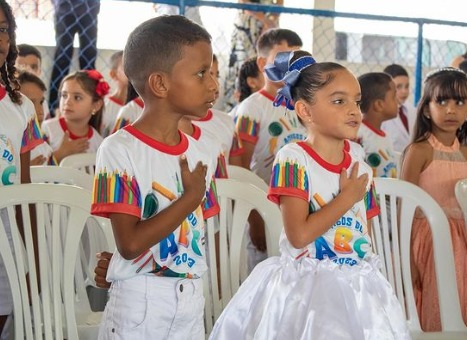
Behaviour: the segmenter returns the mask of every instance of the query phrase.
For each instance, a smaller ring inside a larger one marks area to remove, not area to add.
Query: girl
[[[33,103],[19,92],[19,85],[16,76],[15,60],[17,56],[16,35],[16,23],[10,6],[4,0],[0,0],[0,122],[0,165],[1,185],[8,185],[20,183],[30,183],[30,174],[29,170],[30,160],[30,150],[41,143],[40,131],[36,123]],[[7,276],[3,262],[0,257],[0,335],[7,337],[2,331],[8,316],[12,312],[13,304]],[[6,234],[10,236],[7,211],[1,210],[0,214],[6,229]]]
[[[87,152],[96,152],[103,139],[98,132],[101,124],[103,107],[103,98],[109,91],[109,86],[104,80],[101,74],[95,70],[86,70],[73,73],[64,78],[60,87],[60,100],[59,104],[60,112],[60,117],[44,121],[42,125],[43,132],[49,143],[54,151],[54,155],[58,163],[64,158],[72,154]]]
[[[464,322],[467,322],[467,237],[463,215],[455,197],[454,188],[457,181],[467,176],[467,77],[465,73],[455,68],[442,68],[427,75],[423,94],[417,109],[417,117],[413,142],[406,150],[403,159],[401,178],[419,186],[430,194],[444,210],[449,220],[456,267],[457,283]],[[429,226],[423,216],[415,216],[412,232],[412,240],[413,280],[417,306],[422,329],[426,331],[440,331],[441,327],[438,298],[433,257],[432,237]]]
[[[371,252],[368,218],[374,217],[380,210],[375,204],[371,169],[365,164],[363,150],[358,144],[347,141],[355,138],[362,119],[359,107],[361,94],[357,80],[345,67],[334,63],[316,63],[306,51],[277,53],[275,63],[267,68],[267,76],[274,81],[283,81],[286,85],[280,90],[275,103],[279,105],[284,99],[290,107],[293,100],[297,114],[308,131],[306,141],[287,144],[278,153],[274,162],[268,198],[280,205],[285,229],[280,239],[281,257],[272,257],[257,265],[219,318],[211,335],[211,339],[403,339],[409,338],[401,307],[390,286],[378,270],[379,260]]]
[[[262,72],[260,71],[255,58],[251,58],[244,62],[240,68],[237,80],[237,90],[238,102],[241,102],[253,93],[263,88],[264,84],[264,77]]]

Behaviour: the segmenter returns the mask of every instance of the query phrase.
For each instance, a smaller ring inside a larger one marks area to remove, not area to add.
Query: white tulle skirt
[[[295,262],[288,255],[266,259],[256,267],[227,306],[217,321],[210,336],[212,340],[223,339],[243,340],[252,339],[284,339],[288,340],[311,339],[353,339],[357,340],[368,339],[410,339],[405,319],[400,305],[390,285],[378,270],[380,260],[376,255],[356,266],[338,265],[329,260],[319,261],[308,257]]]

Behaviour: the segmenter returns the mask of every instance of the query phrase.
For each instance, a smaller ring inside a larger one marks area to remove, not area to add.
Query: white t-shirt
[[[239,105],[236,114],[236,129],[240,140],[256,144],[250,165],[250,169],[258,175],[267,183],[269,183],[271,172],[271,166],[278,151],[285,145],[289,143],[304,140],[306,137],[306,130],[299,121],[295,111],[291,110],[286,110],[285,106],[273,107],[274,98],[263,90],[261,90],[252,94]]]
[[[42,125],[42,131],[46,140],[55,152],[59,148],[63,140],[65,133],[68,129],[65,119],[62,117],[58,118],[55,118],[44,121]],[[97,152],[98,147],[99,147],[103,140],[103,139],[96,129],[90,126],[87,137],[89,141],[89,146],[86,152],[91,153]],[[72,140],[82,138],[82,137],[74,135],[70,131],[70,137]]]
[[[102,125],[100,131],[101,136],[104,138],[111,134],[114,128],[117,118],[118,114],[120,110],[124,105],[124,103],[113,97],[109,96],[104,98],[104,107],[102,119]]]
[[[43,143],[41,133],[36,120],[34,105],[26,96],[22,95],[22,105],[14,104],[4,88],[0,86],[0,120],[3,122],[0,125],[0,164],[1,186],[20,183],[21,163],[20,158],[20,154],[30,151],[35,147]]]
[[[98,151],[91,214],[107,217],[112,213],[121,213],[135,216],[143,220],[151,217],[166,208],[183,193],[183,188],[180,171],[179,158],[182,154],[186,155],[191,171],[199,160],[208,165],[207,182],[207,191],[209,186],[208,180],[213,177],[214,161],[200,147],[194,139],[180,132],[181,142],[175,146],[168,146],[156,141],[129,125],[105,139]],[[204,250],[205,230],[201,205],[187,217],[180,226],[162,241],[152,247],[133,260],[125,260],[118,252],[114,253],[108,270],[107,279],[111,281],[128,279],[137,275],[153,275],[188,278],[199,278],[207,269]]]
[[[118,113],[115,125],[113,131],[114,132],[126,126],[131,124],[138,119],[144,109],[144,104],[141,98],[137,97],[122,107]]]
[[[31,160],[41,155],[44,156],[45,160],[41,165],[57,165],[57,163],[54,157],[53,156],[53,151],[51,147],[46,141],[42,141],[42,142],[31,150],[30,157]]]
[[[363,148],[365,152],[365,161],[373,170],[373,176],[378,177],[398,178],[397,169],[397,160],[394,151],[392,141],[382,130],[378,130],[370,126],[363,122],[360,126],[358,133],[357,141]]]
[[[305,142],[292,143],[282,148],[278,153],[274,162],[268,198],[278,204],[280,195],[293,196],[305,200],[309,205],[309,214],[319,210],[331,201],[339,194],[340,188],[339,182],[341,169],[346,168],[349,174],[355,162],[359,162],[359,176],[366,172],[369,177],[367,193],[364,199],[358,202],[321,236],[302,249],[296,249],[289,243],[283,231],[280,242],[281,250],[296,259],[306,256],[321,260],[327,257],[337,263],[353,265],[371,254],[371,242],[367,228],[367,220],[379,214],[379,208],[376,203],[371,168],[363,161],[364,154],[362,148],[358,144],[346,141],[343,160],[341,164],[335,165],[326,162]]]
[[[235,124],[233,118],[221,111],[213,109],[208,111],[206,116],[200,120],[192,120],[193,124],[200,127],[203,130],[216,137],[217,141],[216,141],[220,146],[220,152],[218,156],[218,163],[215,176],[217,178],[228,178],[227,169],[228,160],[231,155],[234,156],[240,155],[243,150],[235,132]],[[210,149],[213,146],[209,146]]]
[[[394,150],[398,152],[402,153],[409,144],[413,135],[413,129],[415,124],[416,118],[416,109],[412,106],[407,104],[403,104],[402,108],[407,117],[409,130],[406,130],[399,115],[392,119],[383,122],[381,129],[386,132],[393,142]]]

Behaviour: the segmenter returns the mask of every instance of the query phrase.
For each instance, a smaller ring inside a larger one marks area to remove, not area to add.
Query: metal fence
[[[372,71],[382,71],[385,66],[392,63],[398,63],[405,67],[410,74],[413,93],[411,99],[416,102],[420,95],[424,75],[432,69],[449,65],[454,56],[467,52],[467,45],[461,42],[446,40],[426,39],[426,32],[435,30],[456,31],[467,37],[467,23],[414,18],[393,17],[287,7],[287,0],[284,7],[255,4],[240,4],[230,0],[207,1],[187,0],[127,1],[102,0],[98,21],[97,56],[95,67],[108,77],[110,56],[115,50],[124,48],[126,37],[137,24],[149,17],[157,15],[157,4],[174,5],[176,10],[201,21],[213,37],[213,48],[219,59],[221,78],[227,74],[231,35],[236,14],[244,9],[274,13],[280,13],[280,26],[298,31],[305,44],[303,48],[311,52],[318,61],[336,61],[348,67],[357,75]],[[54,10],[51,0],[10,0],[18,25],[18,37],[18,43],[26,43],[34,45],[42,52],[42,76],[49,88],[54,65],[55,41]],[[92,6],[99,0],[64,0],[63,3],[85,3],[89,10],[78,13],[69,6],[71,13],[62,12],[60,16],[55,19],[64,23],[64,18],[72,14],[79,25],[75,27],[68,23],[63,26],[69,29],[63,31],[62,35],[76,34],[73,57],[68,52],[63,56],[69,59],[61,63],[71,66],[71,70],[92,66],[92,57],[86,56],[79,52],[88,50],[92,39],[81,38],[83,46],[79,47],[78,32],[85,31],[85,35],[94,33],[85,30],[93,23],[85,23],[83,18],[93,11]],[[398,30],[392,28],[404,26],[407,31],[413,32],[412,37],[396,36],[389,34]],[[372,34],[372,26],[385,24],[387,34]],[[60,66],[59,78],[70,70]],[[367,27],[365,32],[354,32],[357,26]],[[126,10],[117,11],[115,8],[125,6]],[[71,44],[70,39],[65,42]]]

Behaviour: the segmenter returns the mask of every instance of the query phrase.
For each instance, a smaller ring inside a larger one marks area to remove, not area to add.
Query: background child
[[[357,80],[345,67],[334,63],[316,63],[306,51],[279,53],[268,77],[284,80],[291,91],[285,94],[287,99],[294,102],[295,111],[308,132],[306,140],[284,146],[278,153],[274,162],[268,198],[280,205],[284,223],[284,230],[280,241],[282,256],[268,259],[258,265],[239,289],[214,326],[210,339],[250,339],[254,338],[301,339],[342,339],[344,334],[350,339],[409,339],[401,307],[390,286],[379,271],[376,256],[371,254],[368,219],[377,215],[379,211],[374,198],[371,170],[362,157],[363,151],[359,145],[347,140],[355,138],[362,118],[359,107],[361,95]],[[287,78],[291,73],[295,74],[294,79]]]
[[[211,37],[203,28],[180,16],[164,16],[148,20],[137,27],[130,35],[124,51],[124,65],[125,73],[145,103],[141,116],[136,121],[106,138],[98,151],[92,213],[110,217],[118,250],[112,257],[107,277],[112,286],[100,330],[99,339],[149,339],[153,338],[176,339],[204,339],[203,312],[204,305],[203,288],[200,278],[206,270],[204,247],[204,225],[200,204],[207,189],[206,180],[212,178],[215,160],[197,147],[196,141],[178,130],[179,120],[185,116],[203,117],[214,102],[217,84],[209,72],[212,61]],[[108,182],[115,190],[108,195],[99,195],[108,190]]]
[[[236,131],[244,150],[238,165],[232,159],[231,164],[241,166],[252,171],[268,183],[270,176],[272,163],[276,154],[285,144],[304,139],[306,131],[300,123],[294,110],[283,102],[277,102],[273,106],[274,98],[283,83],[273,81],[265,77],[265,85],[261,90],[251,95],[239,105],[236,115]],[[302,45],[301,39],[295,32],[285,29],[271,29],[262,34],[258,41],[257,48],[258,54],[257,63],[260,71],[264,73],[265,65],[272,64],[277,53],[285,51],[291,51],[299,49]],[[249,254],[249,262],[248,266],[250,270],[259,262],[266,258],[266,244],[264,230],[264,223],[259,214],[253,210],[249,220],[249,236],[252,242],[248,244]]]
[[[103,139],[100,135],[98,131],[101,124],[103,107],[103,98],[108,93],[109,87],[100,73],[95,70],[77,71],[65,77],[60,87],[60,99],[59,103],[60,117],[43,121],[42,128],[44,135],[54,151],[54,155],[58,163],[64,158],[72,154],[87,152],[96,152]]]
[[[5,53],[0,53],[0,118],[2,122],[0,129],[0,172],[2,180],[0,185],[9,185],[21,183],[30,183],[30,150],[41,143],[40,131],[36,123],[33,103],[19,92],[19,86],[16,76],[15,60],[17,56],[16,35],[16,22],[11,9],[6,1],[0,0],[0,50]],[[6,332],[2,333],[5,323],[13,308],[13,302],[6,272],[1,256],[0,258],[0,336],[7,338]],[[5,210],[0,210],[0,216],[6,228],[6,233],[10,238],[8,215]]]
[[[409,76],[407,70],[398,64],[391,64],[384,69],[384,72],[390,74],[396,85],[397,98],[399,102],[399,111],[397,117],[386,121],[382,124],[382,130],[388,133],[389,136],[393,141],[395,151],[402,152],[409,143],[411,138],[413,128],[415,121],[415,109],[407,101],[410,94],[409,85]]]
[[[257,57],[246,60],[240,68],[238,76],[236,80],[235,86],[236,90],[235,93],[235,98],[238,104],[232,109],[229,113],[230,116],[235,117],[239,102],[240,103],[247,98],[253,93],[258,91],[264,87],[264,77],[263,73],[259,69],[257,63]]]
[[[111,68],[109,74],[115,85],[115,91],[109,96],[105,97],[104,102],[104,106],[105,108],[103,112],[102,125],[100,131],[103,138],[109,135],[112,131],[115,125],[119,111],[123,107],[127,100],[128,84],[128,79],[123,70],[123,51],[116,51],[110,58],[110,64]]]
[[[21,71],[18,76],[18,80],[21,86],[21,92],[33,102],[38,125],[40,126],[44,118],[43,103],[44,105],[45,97],[46,87],[42,80],[37,76],[27,71]],[[53,151],[49,144],[44,141],[32,149],[30,153],[31,157],[30,165],[56,165],[56,162],[53,156]]]
[[[18,56],[15,65],[18,70],[25,70],[30,72],[40,78],[42,74],[42,59],[41,52],[34,46],[26,44],[18,44]],[[44,120],[50,118],[50,114],[48,104],[46,100],[43,100],[42,108],[44,116]]]
[[[128,90],[127,101],[125,105],[119,110],[113,130],[115,132],[124,127],[132,123],[137,120],[143,111],[144,103],[141,98],[138,94],[134,89],[133,85],[129,81],[128,86]]]
[[[398,103],[395,84],[390,76],[385,73],[374,72],[364,74],[358,78],[359,84],[361,89],[362,99],[360,108],[363,114],[363,120],[358,131],[358,143],[362,145],[366,155],[366,162],[373,168],[373,176],[397,178],[397,166],[398,160],[394,153],[392,140],[380,129],[383,122],[396,117],[398,112]]]
[[[401,178],[419,186],[430,194],[440,205],[448,217],[453,246],[460,303],[464,321],[467,325],[467,235],[462,211],[455,197],[454,188],[457,181],[467,176],[467,77],[465,73],[455,68],[443,68],[428,74],[425,80],[424,91],[417,110],[417,117],[414,133],[414,141],[407,149],[403,158]],[[441,331],[438,296],[433,257],[433,248],[430,228],[424,216],[416,216],[412,229],[413,274],[414,287],[421,326],[424,331]]]

